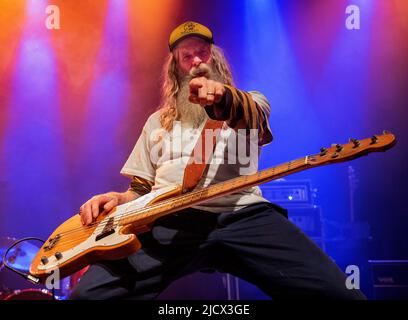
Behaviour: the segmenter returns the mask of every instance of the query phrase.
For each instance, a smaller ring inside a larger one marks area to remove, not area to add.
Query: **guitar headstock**
[[[313,155],[307,157],[307,164],[312,165],[320,165],[351,160],[362,156],[372,152],[386,151],[396,144],[396,139],[394,135],[386,131],[384,131],[382,135],[375,135],[370,138],[359,140],[350,138],[348,143],[344,144],[337,144],[333,145],[329,148],[321,148],[320,153]]]

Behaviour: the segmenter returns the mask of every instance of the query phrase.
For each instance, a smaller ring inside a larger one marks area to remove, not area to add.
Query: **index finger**
[[[199,78],[196,78],[192,79],[189,83],[190,92],[192,90],[198,90],[200,88],[204,85],[201,79]]]

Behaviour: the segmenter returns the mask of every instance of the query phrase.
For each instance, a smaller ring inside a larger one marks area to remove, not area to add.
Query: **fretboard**
[[[174,197],[146,207],[136,211],[121,218],[120,225],[135,224],[148,224],[159,218],[168,214],[200,204],[204,202],[256,186],[263,183],[309,168],[308,157],[288,162],[274,167],[259,171],[255,174],[242,176],[219,183]]]

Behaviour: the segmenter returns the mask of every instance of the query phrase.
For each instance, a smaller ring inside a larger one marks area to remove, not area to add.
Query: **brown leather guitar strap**
[[[208,164],[209,164],[215,148],[217,138],[221,130],[216,129],[221,129],[224,122],[210,119],[208,119],[202,131],[190,156],[190,158],[184,172],[183,185],[183,193],[193,190],[197,185],[201,179],[206,168]],[[211,143],[208,141],[211,140]]]

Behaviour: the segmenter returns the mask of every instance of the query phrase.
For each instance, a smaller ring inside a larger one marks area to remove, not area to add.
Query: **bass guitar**
[[[94,222],[86,226],[82,225],[79,214],[72,217],[60,225],[50,236],[38,252],[30,266],[30,274],[42,283],[57,268],[61,279],[99,260],[112,260],[127,257],[141,248],[137,235],[150,230],[152,223],[158,218],[207,201],[233,193],[297,172],[316,167],[351,160],[372,152],[385,151],[395,145],[396,139],[393,134],[385,132],[381,135],[375,135],[364,140],[351,139],[347,144],[337,144],[327,148],[321,148],[319,153],[284,163],[280,165],[260,171],[254,174],[242,176],[183,194],[181,186],[177,185],[155,190],[130,202],[117,206],[110,210],[101,212]]]

